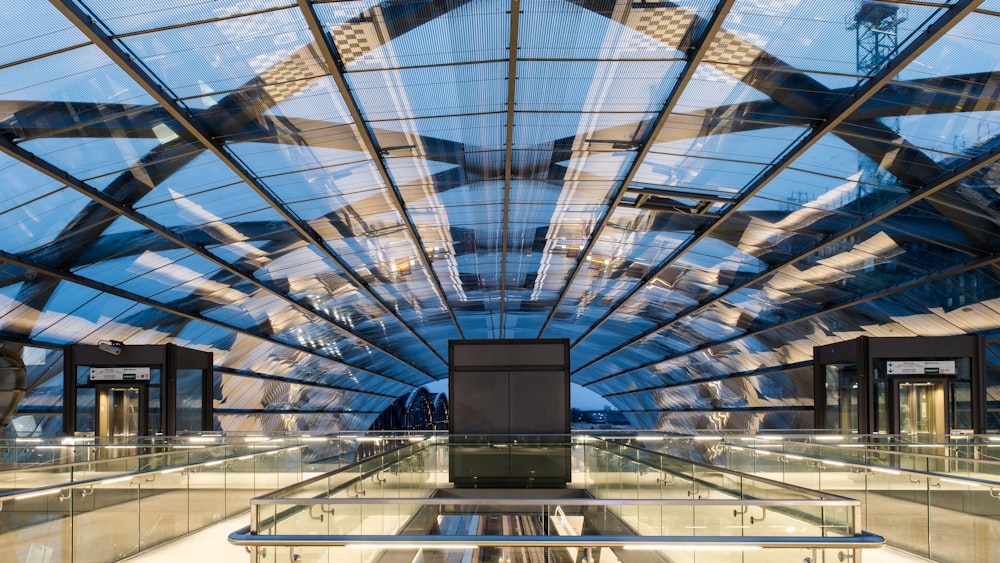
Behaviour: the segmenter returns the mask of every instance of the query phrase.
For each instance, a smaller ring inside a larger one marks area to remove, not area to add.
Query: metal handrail
[[[777,461],[782,455],[792,455],[799,456],[803,460],[829,464],[833,462],[848,467],[860,468],[876,472],[880,469],[885,470],[890,469],[901,474],[908,474],[919,475],[929,478],[945,479],[964,482],[971,486],[978,486],[993,489],[1000,489],[1000,481],[992,481],[947,473],[940,473],[889,466],[870,464],[857,461],[825,458],[802,453],[788,454],[763,449],[759,451],[766,451],[774,456]],[[744,450],[756,451],[758,449],[750,446],[737,446]],[[793,487],[796,485],[782,484],[788,487]],[[788,460],[778,460],[784,462]]]
[[[137,449],[142,448],[150,449],[154,448],[169,449],[171,451],[164,451],[131,455],[105,459],[97,459],[86,461],[32,465],[27,467],[0,470],[0,474],[11,472],[19,472],[51,470],[55,468],[70,468],[101,463],[123,462],[133,460],[139,460],[176,453],[211,450],[223,447],[235,447],[253,444],[262,444],[278,439],[287,439],[267,437],[259,441],[216,444],[211,443],[201,444],[186,443],[188,444],[98,444],[83,442],[68,444],[57,444],[58,447],[77,448],[112,449],[116,450],[133,448]],[[38,445],[26,446],[24,448],[39,448]],[[57,446],[42,446],[46,447],[55,447]]]
[[[74,490],[93,486],[109,480],[123,480],[129,477],[140,476],[147,476],[152,474],[178,472],[188,469],[199,467],[219,465],[229,461],[236,461],[242,458],[279,453],[283,451],[292,451],[306,446],[300,445],[260,451],[250,454],[241,454],[220,458],[215,458],[192,463],[135,471],[129,471],[65,483],[48,485],[34,488],[17,490],[7,493],[0,494],[0,510],[6,501],[15,499],[20,496],[42,494],[48,491]]]
[[[707,472],[726,473],[743,480],[758,482],[811,497],[845,499],[849,498],[838,495],[806,488],[800,486],[737,471],[706,463],[681,458],[630,444],[628,447],[640,451],[676,460],[683,464],[698,466]],[[627,458],[632,461],[653,468],[649,465],[642,461],[631,458]],[[693,473],[692,480],[696,477]]]
[[[559,497],[545,498],[506,498],[486,497],[472,498],[468,497],[456,498],[428,497],[380,497],[366,498],[344,497],[309,498],[276,498],[262,499],[258,497],[251,500],[251,505],[267,506],[272,505],[329,505],[334,504],[355,505],[474,505],[515,506],[546,506],[550,505],[573,506],[703,506],[730,506],[734,505],[747,506],[781,507],[792,506],[861,506],[860,500],[843,497],[833,499],[703,499],[681,498],[674,499],[650,498],[631,498],[615,499]]]
[[[352,545],[365,545],[374,548],[400,546],[430,549],[469,549],[479,547],[624,547],[632,546],[653,547],[660,545],[703,546],[724,544],[729,546],[775,548],[831,548],[854,549],[880,548],[886,543],[882,536],[863,531],[853,536],[801,536],[797,537],[753,536],[600,536],[593,535],[563,536],[429,535],[277,535],[261,536],[249,533],[249,526],[230,534],[227,538],[231,544],[248,547],[317,546],[340,547]]]
[[[330,471],[297,483],[271,491],[259,497],[255,497],[252,501],[260,499],[267,499],[294,489],[303,488],[316,482],[320,482],[332,476],[339,474],[348,473],[352,470],[364,464],[370,463],[372,458],[367,458]],[[417,444],[426,445],[426,440],[418,442],[409,442],[377,454],[383,456]]]

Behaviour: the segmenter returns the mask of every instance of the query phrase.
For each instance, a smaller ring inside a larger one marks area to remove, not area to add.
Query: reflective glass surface
[[[983,334],[994,348],[1000,330],[999,233],[997,6],[995,2],[633,2],[625,0],[459,1],[167,1],[150,8],[122,0],[11,0],[5,4],[0,63],[0,342],[56,350],[65,344],[115,339],[131,344],[175,344],[213,351],[218,372],[216,395],[223,429],[262,428],[253,414],[281,417],[288,429],[368,427],[391,400],[447,376],[448,341],[475,338],[569,338],[573,381],[603,394],[636,425],[671,429],[706,423],[683,409],[715,412],[731,389],[753,389],[725,424],[810,424],[811,389],[800,381],[813,346],[862,336]],[[21,414],[60,406],[56,363],[32,387]],[[285,400],[262,405],[251,400],[280,379]],[[999,371],[996,354],[987,354],[988,374]]]

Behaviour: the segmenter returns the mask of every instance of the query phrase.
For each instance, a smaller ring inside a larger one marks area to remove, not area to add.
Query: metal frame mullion
[[[390,175],[382,156],[382,152],[360,110],[359,105],[345,78],[342,59],[329,34],[325,33],[317,15],[310,0],[297,0],[299,8],[325,61],[329,72],[336,85],[356,127],[357,133],[365,148],[371,156],[371,160],[383,182],[393,204],[404,224],[414,246],[418,258],[427,272],[429,278],[444,307],[452,321],[460,338],[465,338],[461,327],[436,274],[417,230],[406,210],[402,196]],[[421,339],[431,352],[437,355],[436,351],[427,343]],[[409,328],[401,318],[400,322]]]
[[[315,230],[296,216],[270,193],[268,189],[247,169],[223,148],[222,144],[193,118],[192,113],[180,105],[175,98],[170,96],[166,87],[157,84],[153,77],[136,62],[135,58],[114,42],[112,38],[99,28],[98,20],[86,13],[70,0],[49,0],[52,4],[134,81],[165,109],[185,130],[236,174],[238,178],[251,188],[307,241],[317,247],[323,255],[337,265],[354,285],[382,308],[425,346],[429,352],[441,362],[446,363],[439,353],[407,324],[397,312],[385,302],[335,253]]]
[[[255,331],[242,328],[204,316],[196,312],[185,311],[134,293],[66,271],[51,267],[20,255],[0,250],[0,261],[35,272],[59,281],[72,283],[114,296],[192,321],[200,322],[284,347],[303,352],[316,357],[413,388],[420,386],[404,381],[326,356],[308,348],[275,340]]]
[[[177,246],[188,250],[208,260],[221,269],[258,288],[282,299],[303,313],[321,318],[342,333],[356,339],[395,360],[434,380],[429,374],[376,344],[344,328],[328,316],[301,303],[269,283],[256,278],[253,274],[220,259],[206,250],[204,246],[190,241],[185,237],[114,200],[102,192],[43,159],[23,149],[6,138],[0,137],[0,151],[50,178],[71,188],[79,193],[119,215],[126,217]]]
[[[539,331],[537,337],[542,337],[553,319],[577,277],[582,270],[582,265],[598,241],[611,220],[615,210],[622,200],[645,158],[651,150],[671,113],[680,99],[682,93],[690,82],[718,32],[722,29],[722,24],[736,0],[721,0],[709,22],[698,46],[693,48],[684,69],[655,119],[647,139],[640,147],[628,171],[617,188],[614,196],[608,205],[607,211],[595,228],[586,245],[580,252],[578,260],[553,305],[551,311]],[[692,27],[699,19],[695,18]]]
[[[724,222],[734,216],[741,206],[755,196],[827,134],[832,132],[866,102],[880,91],[903,68],[911,63],[937,40],[944,35],[983,0],[964,0],[954,6],[925,30],[921,38],[912,42],[881,70],[858,88],[821,123],[814,128],[793,147],[788,150],[769,168],[751,182],[721,215],[676,249],[669,258],[630,291],[576,339],[572,346],[578,344],[606,321],[615,312],[674,264],[688,251],[707,238]]]
[[[504,338],[505,318],[505,305],[507,274],[507,261],[509,230],[511,186],[513,169],[513,146],[517,72],[520,6],[520,0],[511,0],[510,19],[507,104],[506,113],[507,120],[505,146],[503,217],[501,247],[501,267],[499,307],[499,338]]]

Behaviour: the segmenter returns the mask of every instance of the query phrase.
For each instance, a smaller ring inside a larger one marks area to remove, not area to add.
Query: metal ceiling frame
[[[357,101],[345,77],[344,64],[337,48],[329,34],[324,30],[311,0],[296,0],[300,11],[306,21],[316,43],[319,47],[329,73],[336,85],[356,127],[357,133],[378,172],[394,206],[405,226],[418,257],[442,304],[451,319],[460,338],[464,338],[463,331],[451,306],[415,226],[406,210],[402,196],[385,163],[383,153],[362,114]],[[428,343],[420,339],[430,351],[447,363]],[[413,331],[401,317],[396,317],[409,329]]]
[[[610,316],[673,265],[691,249],[707,238],[723,223],[731,218],[743,204],[751,199],[828,133],[832,133],[860,107],[879,92],[903,68],[907,66],[976,7],[983,0],[964,0],[954,6],[922,32],[920,40],[913,41],[882,69],[861,85],[842,103],[830,112],[824,121],[817,125],[794,146],[788,149],[779,159],[741,191],[739,196],[717,218],[679,246],[656,270],[647,274],[644,281],[638,284],[583,332],[574,342],[573,347],[584,340],[606,321]],[[775,268],[769,268],[764,274],[774,273]]]
[[[431,355],[446,363],[436,350],[420,335],[337,255],[314,229],[296,216],[271,194],[256,176],[226,151],[222,144],[218,141],[193,118],[190,112],[169,95],[166,87],[158,84],[150,74],[128,53],[100,28],[101,23],[70,0],[49,0],[53,5],[113,61],[124,72],[155,100],[194,138],[232,171],[300,234],[304,240],[312,244],[341,269],[346,277],[360,290],[409,330],[427,349]]]
[[[308,316],[314,316],[323,320],[336,328],[343,334],[377,350],[381,353],[423,374],[433,380],[434,378],[421,369],[349,330],[324,313],[302,303],[282,291],[271,283],[256,278],[253,274],[236,265],[228,263],[207,251],[203,245],[189,241],[187,237],[159,224],[129,207],[124,206],[97,189],[76,178],[43,159],[27,151],[5,138],[0,137],[0,151],[56,181],[61,183],[121,216],[126,217],[176,246],[187,250],[209,261],[221,269],[265,292],[281,299]],[[342,363],[337,359],[329,358],[329,360]],[[277,344],[283,344],[279,342],[264,338]],[[346,363],[350,367],[357,367]]]
[[[509,47],[509,57],[507,75],[507,94],[505,146],[504,181],[503,214],[501,237],[501,270],[499,288],[499,338],[504,338],[505,324],[508,249],[511,189],[513,162],[513,152],[516,92],[519,30],[520,12],[521,14],[520,0],[511,0],[510,13]]]
[[[275,341],[253,331],[210,318],[196,312],[185,311],[128,291],[65,271],[54,268],[17,254],[0,251],[0,261],[40,274],[61,282],[69,282],[117,297],[191,321],[197,321],[238,334],[266,341],[272,344],[295,350],[362,372],[406,386],[414,388],[420,386],[396,378],[325,356],[307,347]],[[426,377],[434,381],[430,376],[419,372]]]
[[[591,233],[587,243],[580,251],[577,263],[568,277],[552,307],[551,311],[537,334],[537,339],[543,336],[574,282],[586,263],[589,255],[613,217],[615,211],[627,192],[632,181],[652,147],[689,82],[693,79],[695,72],[706,55],[717,34],[721,31],[725,19],[736,0],[721,0],[702,33],[697,46],[689,49],[689,57],[678,79],[650,127],[645,141],[641,143],[628,171],[615,190],[615,194],[608,203],[604,215]],[[690,25],[695,29],[703,19],[695,16]]]

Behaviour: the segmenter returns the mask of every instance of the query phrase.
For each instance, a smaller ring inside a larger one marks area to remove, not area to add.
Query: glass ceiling
[[[0,341],[47,348],[112,339],[131,344],[174,343],[215,352],[218,408],[225,429],[246,429],[256,413],[280,414],[286,429],[365,429],[395,398],[447,375],[447,341],[466,338],[568,338],[572,345],[573,381],[605,396],[638,426],[674,430],[708,427],[811,424],[811,347],[858,336],[984,334],[989,339],[990,400],[1000,400],[1000,173],[1000,45],[996,2],[899,2],[543,0],[391,0],[387,1],[163,0],[153,4],[121,0],[6,0],[0,57]],[[60,392],[53,369],[37,369],[26,406],[57,409]],[[277,378],[286,383],[272,404],[262,404],[260,387]],[[725,381],[709,392],[723,403],[706,402],[705,381]]]

